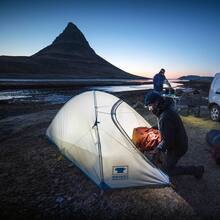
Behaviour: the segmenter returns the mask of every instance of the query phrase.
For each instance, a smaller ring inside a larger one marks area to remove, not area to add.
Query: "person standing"
[[[155,91],[150,91],[152,92],[147,93],[145,97],[145,104],[152,113],[157,116],[158,120],[158,128],[160,132],[162,141],[160,142],[153,153],[157,158],[161,152],[165,152],[165,161],[163,169],[167,172],[169,176],[184,175],[192,175],[197,178],[202,178],[204,171],[204,166],[177,166],[177,164],[180,159],[187,152],[188,148],[188,137],[181,119],[177,112],[173,109],[172,104],[173,100],[161,96],[161,94]]]
[[[171,86],[168,80],[166,79],[165,74],[165,69],[162,68],[159,73],[155,74],[155,75],[153,79],[154,90],[160,93],[162,93],[163,89],[163,85],[166,84],[167,84],[170,89],[171,87]]]

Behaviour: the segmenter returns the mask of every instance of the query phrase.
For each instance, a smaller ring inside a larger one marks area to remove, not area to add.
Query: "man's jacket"
[[[161,136],[162,142],[156,147],[162,151],[166,151],[173,154],[178,157],[179,157],[186,153],[186,152],[188,148],[188,139],[184,126],[180,117],[177,112],[173,109],[173,101],[170,99],[164,99],[162,103],[160,103],[158,115],[158,128],[161,134]]]
[[[162,92],[163,88],[163,84],[166,79],[166,77],[162,74],[158,73],[154,76],[153,80],[154,88],[154,90],[158,92]]]

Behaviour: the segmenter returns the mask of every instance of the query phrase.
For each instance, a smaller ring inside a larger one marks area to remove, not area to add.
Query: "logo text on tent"
[[[112,169],[112,180],[127,180],[128,178],[128,166],[126,165],[124,166],[113,166]]]

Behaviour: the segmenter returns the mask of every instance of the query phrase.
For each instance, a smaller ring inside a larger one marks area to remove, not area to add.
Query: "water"
[[[146,90],[153,89],[153,84],[144,84],[142,85],[136,85],[120,86],[103,86],[89,87],[92,89],[96,89],[108,92],[120,92],[131,91]],[[173,82],[172,84],[171,82],[171,86],[174,88],[181,86],[183,84]],[[166,89],[166,84],[165,87]]]
[[[16,103],[31,103],[36,102],[45,103],[56,104],[60,104],[64,103],[70,99],[76,92],[75,90],[58,90],[40,89],[42,90],[37,89],[29,90],[30,89],[27,89],[23,90],[9,90],[1,91],[0,94],[0,104],[1,102],[2,101],[6,101]]]
[[[152,79],[146,79],[142,80],[138,79],[137,80],[131,79],[98,79],[25,79],[7,78],[0,78],[0,82],[17,82],[15,83],[24,82],[30,82],[30,83],[34,82],[38,83],[43,82],[51,83],[49,82],[65,82],[66,84],[67,80],[69,82],[88,82],[110,82],[108,81],[115,82],[148,82],[152,82]]]
[[[70,99],[77,93],[87,90],[98,90],[117,93],[118,92],[133,91],[144,90],[148,90],[153,88],[153,84],[144,84],[140,85],[134,85],[112,86],[101,86],[83,87],[83,89],[26,89],[20,90],[16,89],[12,90],[7,90],[0,91],[0,104],[2,102],[1,101],[18,102],[25,103],[36,102],[54,104],[62,104],[66,102]],[[174,82],[170,84],[174,88],[182,85]]]

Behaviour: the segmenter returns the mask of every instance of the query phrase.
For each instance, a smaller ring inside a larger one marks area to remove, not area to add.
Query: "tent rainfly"
[[[63,155],[64,155],[77,166],[92,180],[102,189],[113,188],[126,188],[124,187],[170,185],[169,177],[165,174],[153,164],[138,150],[131,140],[133,129],[136,127],[150,127],[149,123],[131,107],[126,103],[120,99],[108,93],[99,91],[88,91],[75,96],[62,107],[53,120],[48,128],[46,133],[50,140],[56,144]]]

